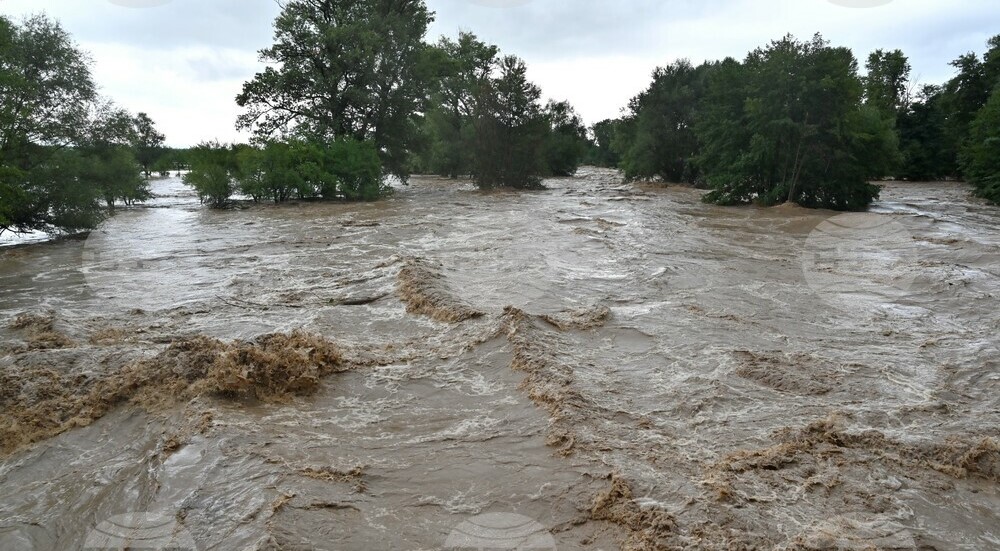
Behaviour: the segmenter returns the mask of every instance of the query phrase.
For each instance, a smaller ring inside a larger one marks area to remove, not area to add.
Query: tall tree
[[[60,25],[44,16],[32,16],[18,25],[0,15],[0,231],[57,230],[77,230],[94,227],[101,217],[95,190],[83,189],[75,175],[80,165],[77,155],[61,152],[65,148],[78,142],[88,125],[89,110],[97,95],[89,67],[89,60]]]
[[[425,100],[426,65],[424,59],[428,47],[422,41],[432,17],[422,0],[288,0],[274,24],[274,45],[260,52],[261,60],[271,65],[245,84],[236,102],[247,111],[239,118],[238,127],[253,130],[261,137],[266,138],[292,133],[320,140],[349,139],[372,142],[388,172],[405,179],[408,150],[415,135],[415,118]]]
[[[543,145],[543,154],[547,168],[547,173],[557,176],[571,176],[576,172],[586,151],[588,142],[586,129],[581,118],[568,101],[549,101],[542,112],[549,125],[549,130]]]
[[[907,57],[900,50],[886,51],[879,49],[869,55],[866,65],[867,73],[863,80],[865,87],[865,100],[866,104],[875,108],[887,118],[893,121],[909,107],[909,86],[910,74],[912,69]]]
[[[481,42],[475,35],[462,32],[455,41],[443,36],[435,47],[440,56],[438,62],[438,75],[430,95],[430,104],[425,118],[424,125],[428,140],[425,153],[425,166],[434,173],[454,178],[472,172],[473,120],[476,97],[480,84],[486,80],[495,66],[499,53],[498,47]]]
[[[510,187],[515,188],[536,188],[541,186],[541,176],[547,171],[540,151],[549,130],[539,102],[541,94],[540,89],[526,78],[527,68],[523,61],[514,56],[506,56],[496,61],[495,76],[485,78],[478,86],[474,119],[475,139],[473,170],[477,185],[481,188]]]
[[[617,129],[621,122],[616,119],[606,119],[594,124],[590,130],[592,137],[592,149],[588,162],[604,167],[618,167],[620,158],[612,146]]]
[[[134,117],[135,137],[134,142],[137,160],[142,167],[143,172],[147,178],[150,176],[152,167],[163,153],[163,146],[166,137],[156,129],[154,121],[145,113],[140,112]]]
[[[628,124],[622,127],[617,146],[621,160],[619,164],[628,179],[647,178],[659,178],[667,182],[693,182],[696,176],[693,160],[699,150],[694,124],[699,103],[704,93],[705,78],[712,66],[704,65],[696,68],[688,60],[683,60],[656,69],[653,74],[653,81],[649,88],[631,100],[628,107]]]

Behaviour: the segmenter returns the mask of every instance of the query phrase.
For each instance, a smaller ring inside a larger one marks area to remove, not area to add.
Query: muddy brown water
[[[390,199],[373,204],[293,204],[217,212],[203,209],[177,179],[156,181],[150,207],[124,210],[84,241],[65,241],[0,251],[1,420],[7,440],[0,445],[0,550],[80,549],[99,524],[118,515],[142,512],[169,519],[201,549],[446,549],[464,522],[498,517],[483,548],[512,549],[523,543],[523,518],[544,526],[544,545],[561,549],[1000,549],[1000,307],[1000,210],[971,199],[961,183],[887,183],[881,202],[860,219],[795,208],[724,208],[701,204],[697,190],[624,184],[613,170],[583,169],[576,177],[548,181],[546,191],[479,193],[466,183],[419,177]],[[201,336],[232,342],[298,330],[322,337],[344,352],[343,368],[322,378],[316,391],[267,400],[202,393],[167,394],[160,386],[131,387],[100,409],[83,390],[113,383],[134,364],[153,365],[171,345]],[[42,402],[52,408],[15,418],[13,411]]]

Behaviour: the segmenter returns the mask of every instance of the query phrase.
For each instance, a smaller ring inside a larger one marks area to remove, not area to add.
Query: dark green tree
[[[711,65],[704,65],[696,68],[685,59],[664,67],[657,68],[653,74],[653,81],[648,89],[630,101],[625,123],[620,128],[616,148],[621,160],[619,165],[628,180],[658,178],[666,182],[693,182],[698,174],[694,166],[694,159],[700,149],[694,129],[695,118],[704,92],[706,75],[711,71]]]
[[[118,202],[130,205],[147,200],[152,196],[148,184],[141,176],[141,168],[136,159],[133,145],[137,138],[137,133],[132,115],[127,111],[107,102],[96,105],[87,130],[77,147],[85,160],[84,169],[80,176],[81,183],[99,189],[109,211],[113,212]]]
[[[587,131],[580,117],[567,101],[549,101],[543,111],[543,115],[548,123],[549,131],[545,139],[542,152],[547,168],[547,173],[557,176],[570,176],[574,174],[581,163],[586,152],[588,144]]]
[[[80,51],[60,25],[44,16],[32,16],[18,25],[0,15],[0,231],[59,230],[71,231],[93,228],[101,219],[96,190],[84,189],[76,171],[81,167],[79,156],[62,150],[77,143],[88,125],[88,112],[97,96],[86,55]]]
[[[528,80],[526,74],[527,68],[523,61],[514,56],[506,56],[496,61],[495,76],[485,78],[479,83],[475,100],[474,120],[475,142],[474,146],[473,172],[476,184],[483,189],[499,187],[524,188],[541,188],[541,176],[547,171],[541,150],[549,130],[547,121],[543,113],[539,102],[541,94],[539,88]]]
[[[713,190],[705,199],[722,204],[758,203],[772,205],[788,201],[809,207],[849,210],[864,209],[879,194],[879,187],[868,182],[887,173],[898,160],[898,143],[891,125],[874,108],[862,105],[862,84],[855,58],[849,49],[832,47],[818,35],[803,43],[790,36],[752,52],[742,64],[727,59],[713,72],[698,124],[698,135],[703,148],[698,162]]]
[[[145,113],[140,112],[134,117],[135,137],[134,144],[137,159],[141,166],[143,172],[147,178],[150,176],[152,168],[164,152],[163,145],[166,137],[156,129],[154,121]]]
[[[498,48],[480,41],[475,35],[461,32],[456,42],[443,36],[435,47],[437,54],[438,76],[432,87],[429,105],[423,124],[426,141],[422,156],[422,167],[433,173],[453,178],[472,173],[474,138],[473,121],[476,97],[480,84],[486,80],[496,63],[499,52]]]
[[[425,61],[428,48],[422,41],[432,17],[422,0],[288,0],[274,24],[274,45],[260,52],[261,60],[271,65],[245,84],[236,102],[247,110],[237,121],[240,128],[255,130],[258,136],[265,139],[293,134],[328,143],[338,139],[372,143],[387,171],[404,179],[410,146],[416,134],[416,118],[426,99],[427,65]]]
[[[963,171],[969,182],[975,186],[976,193],[995,204],[1000,204],[1000,86],[997,86],[984,108],[980,110],[972,124],[969,139],[961,155]]]
[[[619,167],[620,157],[612,146],[618,126],[620,125],[620,120],[616,119],[607,119],[594,124],[591,128],[590,132],[592,136],[592,142],[590,151],[587,158],[587,162],[596,166],[605,167]]]
[[[238,172],[235,150],[216,141],[209,141],[200,144],[190,150],[189,156],[190,170],[184,176],[184,182],[195,190],[203,204],[208,204],[214,208],[223,208],[227,206],[235,190],[234,175]]]
[[[866,64],[867,74],[863,80],[865,88],[865,103],[876,109],[888,119],[895,121],[898,116],[906,111],[910,104],[909,91],[909,79],[912,68],[907,58],[901,50],[885,51],[880,49],[870,54]]]

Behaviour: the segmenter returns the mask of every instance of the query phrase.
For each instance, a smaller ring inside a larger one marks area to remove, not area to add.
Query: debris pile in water
[[[200,395],[216,395],[234,399],[253,398],[265,401],[280,400],[290,395],[306,395],[317,391],[321,377],[346,369],[340,349],[323,338],[302,332],[261,336],[249,342],[228,343],[202,336],[177,340],[154,357],[129,364],[119,370],[95,375],[64,375],[48,369],[38,368],[0,372],[0,453],[10,453],[21,447],[53,436],[74,427],[88,425],[120,404],[131,403],[154,411]]]
[[[398,275],[398,293],[408,312],[412,314],[425,315],[440,322],[455,323],[484,316],[484,313],[473,308],[454,295],[448,287],[440,271],[422,259],[410,258],[405,263]]]

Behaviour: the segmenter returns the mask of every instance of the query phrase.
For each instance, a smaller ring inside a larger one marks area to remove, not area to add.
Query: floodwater
[[[871,214],[847,215],[796,208],[724,208],[702,204],[695,189],[624,184],[613,170],[582,169],[576,177],[546,181],[546,191],[481,193],[468,184],[421,177],[376,204],[298,204],[217,211],[205,210],[176,178],[153,183],[158,197],[145,208],[125,209],[86,238],[0,251],[0,550],[97,549],[94,529],[133,512],[131,537],[140,539],[154,516],[179,548],[207,550],[528,549],[998,549],[1000,537],[1000,210],[970,198],[964,185],[889,183]],[[259,337],[274,333],[292,335],[287,345]],[[264,363],[278,372],[263,384]]]

